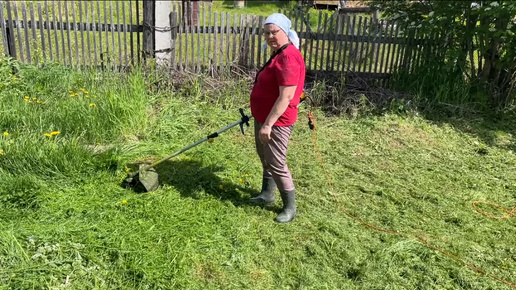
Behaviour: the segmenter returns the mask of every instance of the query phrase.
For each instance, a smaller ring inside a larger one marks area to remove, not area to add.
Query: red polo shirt
[[[275,57],[274,57],[270,64],[259,73],[255,84],[251,93],[250,101],[251,105],[251,112],[253,116],[258,122],[263,124],[279,96],[279,86],[287,86],[298,85],[294,97],[290,102],[285,112],[277,121],[274,126],[288,126],[294,124],[297,119],[298,111],[297,106],[300,101],[300,97],[303,91],[305,79],[305,66],[304,61],[300,52],[294,45],[289,45]]]

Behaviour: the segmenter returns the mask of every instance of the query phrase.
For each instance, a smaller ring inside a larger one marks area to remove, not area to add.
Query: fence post
[[[155,41],[154,37],[155,17],[155,9],[156,5],[155,0],[150,0],[148,1],[143,1],[143,53],[144,59],[150,58],[154,57],[154,53]]]
[[[171,51],[170,52],[171,56],[170,57],[171,65],[175,70],[175,64],[176,44],[176,40],[178,36],[178,31],[179,27],[178,20],[178,12],[174,11],[170,13],[170,20],[171,34],[170,32],[171,38],[170,47]]]
[[[154,37],[155,45],[154,43],[156,62],[159,65],[166,65],[170,66],[171,62],[171,26],[170,19],[172,8],[172,4],[170,0],[166,1],[156,1],[155,6],[155,18]]]

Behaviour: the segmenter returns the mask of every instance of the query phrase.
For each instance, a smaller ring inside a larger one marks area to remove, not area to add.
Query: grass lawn
[[[105,72],[80,72],[53,65],[37,68],[2,59],[0,63],[0,275],[0,289],[32,289],[69,287],[73,289],[221,289],[510,289],[510,285],[494,279],[492,275],[516,284],[516,221],[514,217],[499,220],[487,218],[475,211],[471,204],[476,200],[494,202],[510,209],[516,204],[515,120],[509,117],[439,118],[416,113],[404,114],[365,115],[354,118],[329,116],[319,108],[312,108],[316,117],[317,143],[324,165],[324,171],[313,142],[313,133],[306,124],[307,106],[300,106],[300,119],[293,132],[288,159],[297,189],[298,215],[293,223],[281,225],[272,221],[282,205],[278,202],[268,209],[250,205],[245,200],[258,193],[261,177],[260,164],[253,147],[252,127],[242,136],[237,128],[224,133],[212,143],[204,143],[156,168],[160,176],[160,188],[152,193],[138,194],[120,187],[128,169],[137,161],[159,159],[239,119],[238,108],[248,108],[249,83],[245,79],[219,80],[197,77],[165,89],[155,84],[168,81],[158,76],[137,71],[127,75]],[[485,276],[410,237],[416,237],[489,273]],[[367,227],[357,219],[379,227],[400,232],[409,236],[394,235]],[[484,211],[497,215],[503,214],[486,205],[479,205]]]

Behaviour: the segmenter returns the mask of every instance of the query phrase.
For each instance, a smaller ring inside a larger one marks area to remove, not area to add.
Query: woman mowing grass
[[[250,98],[251,111],[255,121],[255,143],[257,152],[263,167],[263,176],[261,193],[249,201],[268,204],[275,202],[275,189],[278,188],[283,202],[283,210],[276,218],[276,222],[285,223],[292,221],[296,214],[295,195],[295,190],[291,174],[286,163],[288,144],[293,127],[297,119],[298,111],[297,106],[300,101],[300,97],[303,91],[305,79],[305,64],[299,49],[299,39],[296,32],[291,29],[291,22],[284,14],[274,13],[265,20],[263,28],[263,34],[267,44],[272,50],[271,58],[257,74]]]

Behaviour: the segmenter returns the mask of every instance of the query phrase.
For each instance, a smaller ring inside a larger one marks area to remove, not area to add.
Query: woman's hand
[[[266,143],[270,142],[271,138],[271,131],[272,127],[269,125],[263,124],[265,125],[262,125],[259,131],[259,138],[262,143]]]

